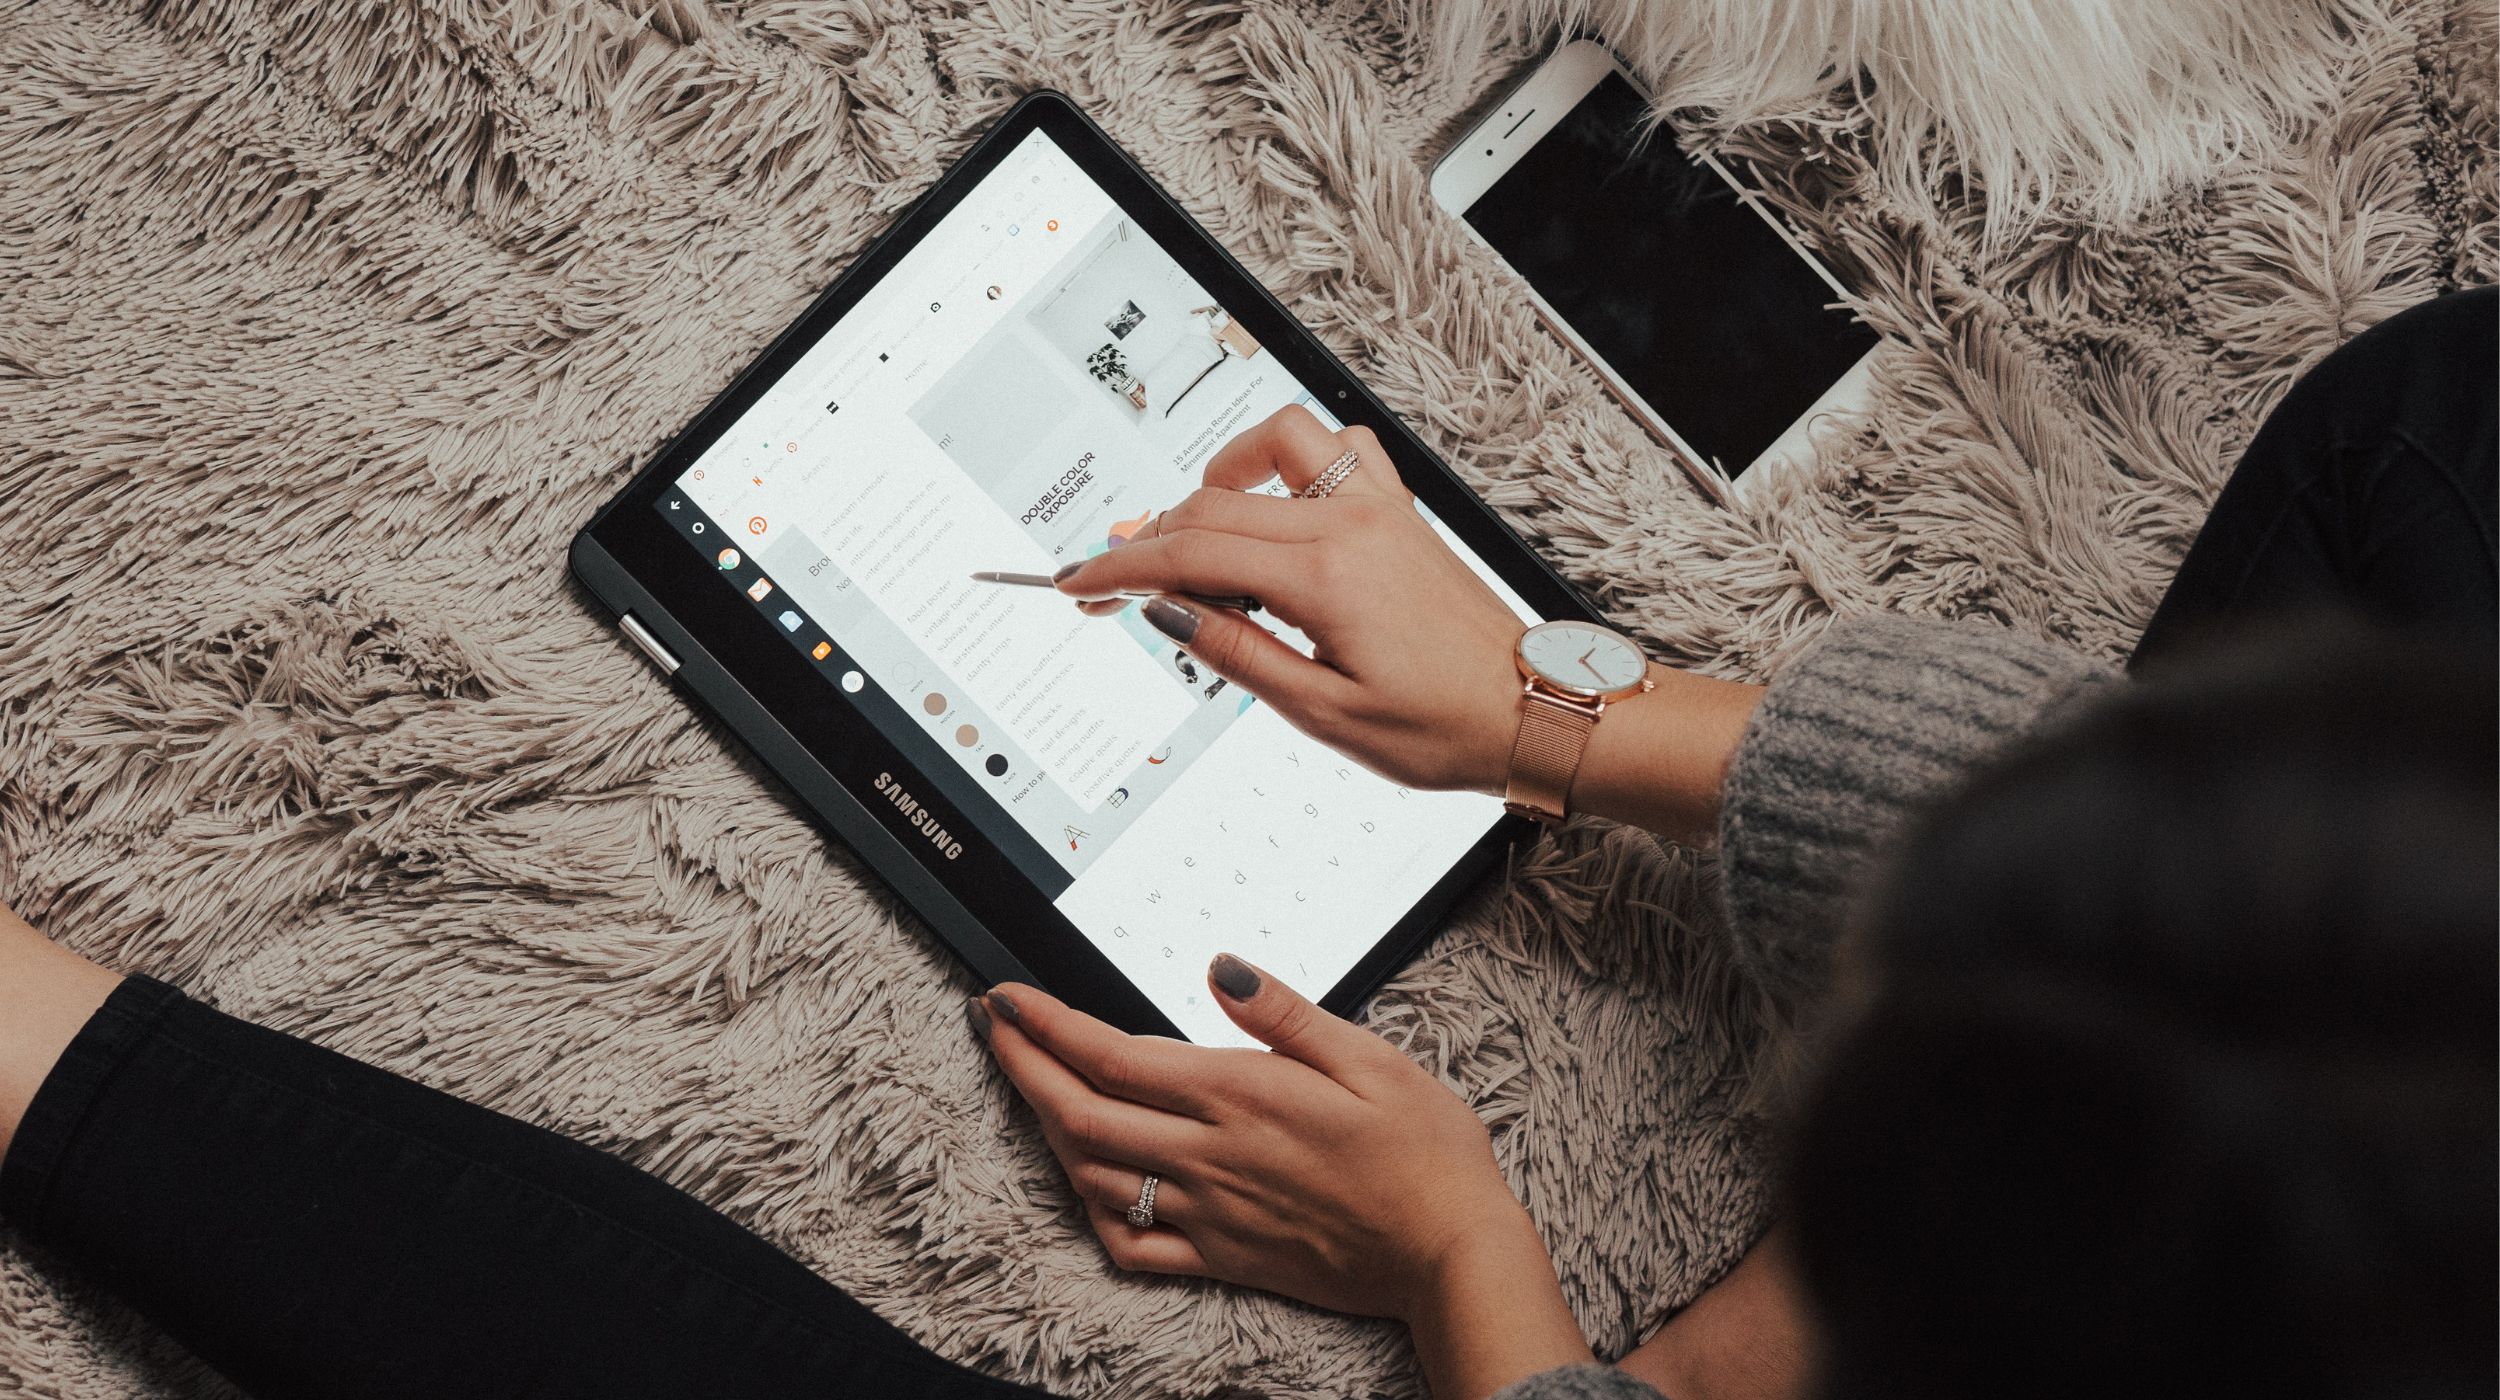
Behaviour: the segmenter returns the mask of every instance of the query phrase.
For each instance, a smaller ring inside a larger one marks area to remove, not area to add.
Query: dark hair
[[[2137,1395],[2402,1396],[2494,1393],[2496,992],[2500,875],[2492,657],[2339,631],[2237,652],[2123,689],[1991,768],[1918,828],[1893,864],[1857,940],[1852,1002],[1799,1109],[1786,1186],[1800,1268],[1823,1341],[1822,1392],[1833,1399]]]

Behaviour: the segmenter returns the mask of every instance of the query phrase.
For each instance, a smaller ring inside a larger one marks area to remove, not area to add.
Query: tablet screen
[[[1225,950],[1253,959],[1316,999],[1335,985],[1503,816],[1495,798],[1402,789],[1305,737],[1252,697],[1211,674],[1127,609],[1113,619],[1087,618],[1056,592],[972,582],[974,570],[1044,573],[1112,548],[1197,487],[1208,456],[1235,434],[1290,403],[1338,421],[1050,138],[1028,135],[659,495],[657,509],[821,674],[825,703],[854,706],[920,766],[875,783],[929,841],[962,841],[922,806],[932,792],[972,819],[1061,913],[1193,1041],[1242,1042],[1204,987],[1206,962]],[[1436,520],[1443,536],[1527,621],[1534,610]]]

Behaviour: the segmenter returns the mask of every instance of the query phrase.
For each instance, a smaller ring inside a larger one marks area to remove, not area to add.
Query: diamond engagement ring
[[[1151,1228],[1156,1222],[1155,1199],[1159,1178],[1148,1173],[1144,1178],[1137,1202],[1126,1210],[1126,1219],[1133,1226],[1140,1228]]]
[[[1300,499],[1313,500],[1325,498],[1332,494],[1355,469],[1359,459],[1355,451],[1349,450],[1335,460],[1308,486],[1299,493]]]

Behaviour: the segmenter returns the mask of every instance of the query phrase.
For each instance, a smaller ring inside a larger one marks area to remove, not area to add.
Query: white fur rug
[[[1412,1394],[1409,1354],[1394,1330],[1215,1287],[1116,1277],[1096,1254],[1038,1142],[959,1021],[970,981],[589,613],[562,569],[569,533],[1020,90],[1071,90],[1529,534],[1664,653],[1727,675],[1763,676],[1836,610],[1990,616],[2116,658],[2134,637],[2237,449],[2293,376],[2352,333],[2415,301],[2495,275],[2491,6],[2397,0],[2307,44],[2294,65],[2330,97],[2266,154],[2229,159],[2125,223],[2056,216],[2033,238],[1983,243],[1981,205],[1943,180],[1907,195],[1869,176],[1874,120],[1839,107],[1734,130],[1854,281],[1896,347],[1880,410],[1804,490],[1734,516],[1707,505],[1534,325],[1513,288],[1427,200],[1422,163],[1495,78],[1531,52],[1515,38],[1453,65],[1364,9],[1305,0],[379,0],[53,1],[0,5],[0,666],[0,894],[76,949],[617,1152],[717,1203],[951,1357],[1086,1396]],[[1482,1107],[1600,1351],[1621,1351],[1721,1269],[1758,1224],[1758,1134],[1740,1112],[1759,1028],[1712,940],[1707,865],[1587,828],[1477,898],[1372,1017]],[[115,1397],[213,1394],[218,1385],[62,1264],[0,1247],[0,1395]]]

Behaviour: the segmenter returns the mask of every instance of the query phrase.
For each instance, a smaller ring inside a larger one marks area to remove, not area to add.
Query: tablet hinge
[[[672,676],[680,669],[680,663],[649,631],[630,611],[619,614],[619,626],[628,639],[660,669],[664,676]]]

